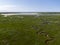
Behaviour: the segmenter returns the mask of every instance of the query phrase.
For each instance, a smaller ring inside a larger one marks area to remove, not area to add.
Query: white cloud
[[[4,11],[2,12],[6,11],[10,12],[8,11],[14,11],[18,9],[18,7],[14,5],[0,5],[0,11]]]
[[[23,12],[27,11],[25,12],[30,11],[36,11],[36,8],[32,7],[34,8],[30,7],[29,7],[21,5],[0,5],[0,12]]]

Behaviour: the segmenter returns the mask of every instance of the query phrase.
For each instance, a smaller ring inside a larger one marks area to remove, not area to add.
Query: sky
[[[60,12],[60,0],[0,0],[0,12]]]

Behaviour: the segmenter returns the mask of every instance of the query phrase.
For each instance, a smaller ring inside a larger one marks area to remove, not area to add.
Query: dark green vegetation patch
[[[60,16],[38,16],[40,17],[32,16],[7,16],[9,17],[0,16],[0,45],[60,45]]]

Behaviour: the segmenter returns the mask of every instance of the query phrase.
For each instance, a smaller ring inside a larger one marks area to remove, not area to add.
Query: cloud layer
[[[0,5],[1,7],[0,8],[0,12],[24,12],[31,11],[35,11],[36,8],[33,7],[33,8],[21,5],[20,6],[18,5]]]

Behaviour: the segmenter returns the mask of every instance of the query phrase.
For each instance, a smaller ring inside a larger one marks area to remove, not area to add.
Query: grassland
[[[16,16],[11,16],[5,17],[0,15],[0,45],[60,45],[60,16],[55,16],[57,15],[53,16],[48,16],[42,15],[44,16],[37,16],[39,17],[35,16],[30,15],[32,16],[18,16],[14,15]]]

